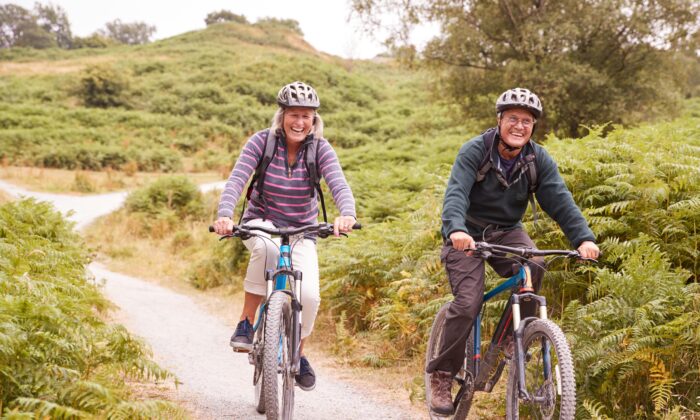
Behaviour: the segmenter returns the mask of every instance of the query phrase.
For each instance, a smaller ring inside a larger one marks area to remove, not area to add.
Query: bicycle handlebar
[[[559,255],[584,261],[599,262],[595,259],[582,257],[577,250],[542,250],[526,247],[511,247],[502,245],[492,244],[485,242],[476,242],[475,248],[470,250],[479,254],[479,256],[486,258],[490,257],[494,253],[507,253],[529,259],[536,256],[546,256]],[[449,240],[447,244],[451,244]]]
[[[319,224],[309,225],[298,227],[269,228],[262,226],[258,226],[234,225],[232,234],[222,236],[222,238],[228,237],[251,236],[257,235],[254,231],[258,231],[278,236],[291,236],[303,233],[316,233],[319,237],[324,238],[334,234],[334,229],[333,224],[327,223],[321,223]],[[362,228],[361,224],[357,222],[351,227],[354,231]],[[209,225],[209,232],[215,232],[214,227]]]

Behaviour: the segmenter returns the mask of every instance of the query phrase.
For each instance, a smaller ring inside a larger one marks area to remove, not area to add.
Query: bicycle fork
[[[540,397],[536,397],[529,394],[526,387],[525,366],[526,358],[528,357],[527,350],[523,348],[523,343],[524,331],[528,324],[536,319],[540,319],[544,320],[548,319],[546,301],[545,297],[529,293],[518,295],[513,295],[512,307],[513,311],[513,326],[515,334],[515,340],[514,363],[518,370],[519,398],[525,401],[537,401]],[[545,339],[540,350],[542,352],[543,374],[546,381],[550,379],[552,363],[550,355],[550,343]],[[538,317],[529,317],[524,320],[521,319],[521,300],[525,300],[530,304],[533,299],[538,305],[539,309]],[[557,379],[557,392],[561,393],[559,381]]]

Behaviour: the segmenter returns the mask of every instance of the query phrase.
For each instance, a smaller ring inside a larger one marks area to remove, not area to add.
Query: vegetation
[[[441,201],[450,167],[461,144],[487,127],[488,123],[463,118],[462,105],[436,100],[428,73],[367,62],[347,62],[315,53],[292,29],[277,25],[227,22],[145,46],[120,46],[90,51],[2,50],[0,57],[17,65],[0,79],[0,155],[9,164],[120,171],[135,167],[170,172],[177,170],[228,172],[248,135],[267,126],[275,108],[274,96],[281,85],[297,78],[311,83],[320,92],[327,137],[337,150],[358,204],[358,214],[365,228],[343,241],[325,240],[319,245],[323,281],[323,316],[332,322],[330,346],[351,363],[379,367],[420,360],[431,319],[441,304],[451,299],[438,256]],[[580,128],[586,135],[575,139],[542,134],[544,145],[554,156],[576,200],[591,223],[607,256],[598,266],[553,263],[544,290],[557,321],[563,324],[573,345],[578,375],[581,417],[678,417],[698,413],[698,374],[698,238],[700,105],[688,100],[685,115],[674,120],[631,128],[610,124]],[[216,213],[217,195],[200,196],[185,178],[168,178],[132,193],[125,208],[109,217],[110,233],[101,230],[99,251],[135,266],[158,260],[170,262],[161,272],[203,289],[225,285],[239,287],[247,256],[239,241],[218,242],[206,229]],[[107,64],[130,81],[121,92],[123,102],[108,110],[85,107],[80,95],[80,81],[89,65]],[[526,223],[540,247],[569,247],[557,226],[547,218],[538,222],[539,230]],[[503,301],[489,303],[485,309],[486,331],[493,328]],[[46,62],[66,71],[32,73],[32,64]],[[479,100],[488,100],[491,111],[495,92],[474,96],[471,111],[477,116]],[[551,112],[544,122],[557,123],[562,115]],[[557,100],[543,94],[546,108]],[[489,272],[488,283],[494,285],[497,277]]]
[[[171,376],[148,359],[149,354],[143,343],[131,336],[122,326],[106,324],[102,317],[110,305],[101,295],[93,279],[87,277],[85,267],[89,259],[84,246],[70,224],[46,204],[25,200],[0,205],[0,246],[2,250],[0,270],[0,415],[4,418],[144,418],[182,416],[171,404],[158,400],[140,401],[135,399],[124,386],[124,381],[163,380]]]
[[[569,0],[552,3],[544,1],[476,0],[454,2],[386,0],[353,0],[354,7],[371,27],[381,27],[381,17],[398,12],[400,23],[390,42],[401,46],[413,24],[429,21],[440,25],[440,35],[428,44],[423,53],[425,63],[439,74],[438,91],[449,96],[471,117],[490,118],[493,112],[493,98],[508,88],[518,86],[530,88],[545,99],[546,125],[565,135],[580,135],[580,124],[637,123],[656,115],[668,115],[691,86],[685,83],[685,73],[696,71],[700,5],[693,1],[651,2],[640,0],[586,1]]]
[[[205,22],[207,26],[218,23],[231,22],[246,24],[248,23],[247,19],[243,15],[239,15],[227,10],[221,10],[216,12],[212,12],[207,15],[205,19]]]
[[[142,22],[125,23],[118,19],[105,23],[105,29],[97,31],[96,34],[123,44],[132,45],[137,45],[149,43],[153,35],[156,31],[156,27]]]
[[[65,12],[60,6],[51,4],[43,5],[37,2],[32,11],[15,4],[8,4],[0,5],[0,48],[22,47],[39,49],[54,48],[68,49],[75,48],[104,48],[112,44],[120,43],[130,45],[136,45],[148,43],[157,28],[142,22],[125,23],[118,19],[106,23],[104,28],[85,38],[76,37],[72,35],[68,18]]]
[[[31,11],[14,4],[8,4],[0,5],[0,48],[19,47],[48,48],[55,47],[70,48],[72,44],[72,36],[68,19],[65,12],[59,5],[43,5],[37,2]]]

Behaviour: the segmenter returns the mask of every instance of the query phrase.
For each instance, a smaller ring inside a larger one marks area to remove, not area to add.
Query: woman
[[[356,221],[355,202],[351,190],[346,181],[333,148],[323,137],[323,122],[317,111],[320,101],[316,92],[311,86],[297,81],[282,87],[278,94],[277,100],[279,107],[273,118],[271,128],[254,134],[246,143],[232,171],[221,197],[218,210],[218,218],[214,225],[216,232],[221,235],[231,233],[234,223],[232,219],[234,208],[247,182],[262,159],[266,141],[277,141],[277,151],[266,171],[261,194],[256,187],[253,191],[249,205],[242,218],[244,224],[274,227],[295,227],[316,223],[318,212],[318,203],[309,181],[310,177],[305,162],[308,142],[317,142],[317,164],[320,175],[325,179],[341,215],[334,220],[335,235],[350,231]],[[264,273],[266,269],[274,269],[277,261],[277,249],[266,240],[254,237],[243,241],[251,254],[244,283],[245,299],[240,321],[230,343],[235,352],[251,352],[253,335],[252,325],[259,305],[266,292]],[[304,273],[302,304],[301,358],[300,373],[294,378],[301,389],[310,390],[315,387],[315,374],[302,350],[305,339],[311,333],[320,301],[319,274],[315,241],[305,238],[294,247],[292,265]]]

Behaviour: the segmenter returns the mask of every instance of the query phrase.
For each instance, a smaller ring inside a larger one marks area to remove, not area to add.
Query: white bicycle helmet
[[[535,118],[540,118],[542,114],[543,110],[541,102],[537,96],[529,90],[524,88],[514,88],[506,91],[500,95],[496,102],[496,111],[500,113],[508,109],[517,108],[524,108],[533,114]]]
[[[277,96],[277,103],[282,107],[303,107],[317,109],[320,105],[320,100],[315,90],[311,86],[299,81],[295,81],[281,88]]]

